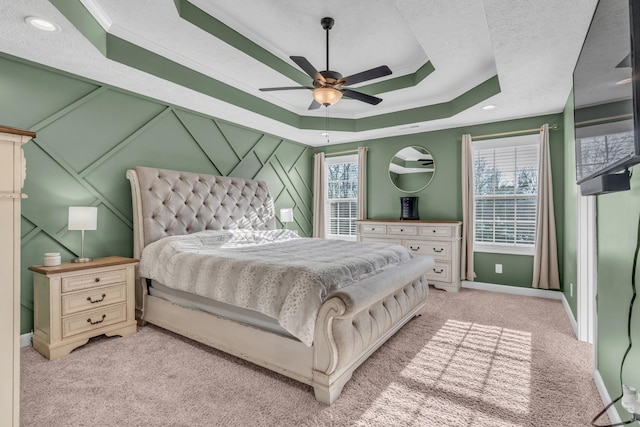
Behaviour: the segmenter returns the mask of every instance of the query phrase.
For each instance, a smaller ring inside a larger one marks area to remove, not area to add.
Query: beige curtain
[[[461,166],[462,172],[462,196],[463,218],[462,255],[461,256],[461,278],[471,281],[475,279],[473,251],[474,235],[473,236],[474,212],[474,201],[473,162],[471,146],[472,140],[470,133],[462,135],[462,162]]]
[[[357,220],[363,220],[367,218],[367,185],[366,187],[367,179],[367,147],[358,147],[358,196],[357,205],[358,209],[357,216]]]
[[[556,232],[554,213],[551,166],[550,162],[549,133],[548,124],[544,124],[540,132],[540,140],[537,205],[536,224],[536,233],[533,280],[532,286],[536,288],[551,289],[560,289],[557,252]]]
[[[314,155],[314,210],[313,233],[313,237],[325,238],[324,213],[324,206],[325,158],[325,154],[321,152]]]

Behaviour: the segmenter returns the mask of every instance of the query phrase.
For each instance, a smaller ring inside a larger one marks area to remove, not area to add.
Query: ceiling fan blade
[[[294,87],[281,87],[265,88],[261,88],[258,90],[263,91],[271,91],[288,90],[292,90],[305,89],[312,90],[315,88],[311,87],[301,86],[298,86]]]
[[[315,80],[320,78],[324,81],[324,78],[306,58],[299,56],[290,56],[290,59],[294,61],[297,65],[311,77]]]
[[[314,110],[320,108],[321,104],[319,103],[314,99],[308,108],[308,110]]]
[[[368,103],[374,105],[379,104],[383,99],[376,97],[359,92],[353,90],[347,89],[341,89],[344,96]]]
[[[375,68],[352,75],[346,77],[341,80],[343,85],[351,85],[370,80],[385,76],[392,74],[392,72],[388,66],[384,65]]]

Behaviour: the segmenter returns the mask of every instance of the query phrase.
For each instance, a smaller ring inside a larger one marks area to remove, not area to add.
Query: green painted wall
[[[578,242],[577,229],[578,225],[577,208],[578,187],[576,183],[575,148],[574,114],[573,93],[571,93],[566,104],[563,115],[564,117],[564,137],[565,141],[564,148],[564,189],[565,193],[564,202],[564,235],[563,272],[562,282],[564,295],[572,311],[574,318],[577,318],[577,292],[575,286],[577,286],[577,248]],[[570,288],[571,284],[575,285],[573,295],[571,295]]]
[[[632,268],[638,228],[638,219],[640,215],[640,169],[637,165],[633,170],[630,191],[597,196],[597,347],[598,369],[610,395],[613,399],[621,393],[620,376],[621,362],[628,344],[627,325],[632,295]],[[633,308],[633,316],[631,320],[631,338],[634,344],[627,358],[622,374],[622,382],[638,387],[640,383],[640,345],[640,302],[636,299]],[[627,413],[618,403],[617,410],[623,420],[628,419]],[[636,286],[640,287],[640,270],[635,276]]]
[[[295,222],[288,227],[298,230],[301,235],[310,235],[312,228],[312,150],[306,146],[188,111],[83,79],[37,66],[5,56],[0,56],[0,100],[0,115],[3,125],[37,131],[37,137],[26,145],[27,174],[24,191],[30,197],[22,203],[21,333],[28,333],[33,327],[33,312],[32,273],[26,269],[29,265],[42,264],[44,252],[60,252],[64,261],[75,257],[80,252],[80,232],[66,230],[68,205],[98,206],[98,231],[86,231],[85,254],[94,257],[113,255],[132,256],[132,214],[129,184],[125,177],[126,169],[139,165],[266,180],[275,199],[277,213],[283,207],[295,207]]]
[[[556,219],[558,248],[561,277],[563,270],[562,257],[563,253],[564,221],[564,126],[562,113],[546,116],[523,119],[400,136],[391,137],[355,143],[335,145],[315,149],[328,154],[364,146],[369,146],[367,171],[368,199],[367,212],[370,219],[398,219],[400,214],[400,197],[410,195],[419,197],[419,211],[421,219],[444,220],[460,220],[462,216],[461,191],[461,158],[460,139],[462,134],[481,135],[535,128],[545,123],[561,125],[560,131],[550,131],[551,159],[554,189],[554,204]],[[415,193],[404,193],[395,188],[388,174],[388,165],[395,153],[400,149],[407,146],[421,146],[430,151],[435,161],[436,172],[429,186],[423,190]],[[476,253],[474,259],[477,274],[476,281],[490,283],[530,287],[533,274],[533,256],[528,256]],[[494,274],[496,262],[503,265],[503,274]]]

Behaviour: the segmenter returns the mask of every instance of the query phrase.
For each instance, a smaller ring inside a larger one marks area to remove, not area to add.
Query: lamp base
[[[93,258],[87,258],[84,257],[80,258],[75,258],[70,261],[73,263],[81,263],[93,261]]]

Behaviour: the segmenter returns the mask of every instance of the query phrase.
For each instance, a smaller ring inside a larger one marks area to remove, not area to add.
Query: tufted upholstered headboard
[[[137,166],[125,173],[130,182],[132,191],[134,228],[134,257],[139,258],[143,248],[150,243],[167,236],[188,234],[204,230],[237,229],[253,229],[260,230],[277,228],[273,201],[266,183],[262,181],[231,177],[226,177]]]

